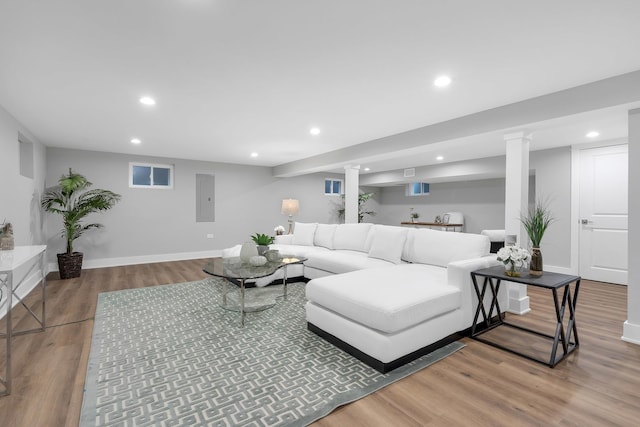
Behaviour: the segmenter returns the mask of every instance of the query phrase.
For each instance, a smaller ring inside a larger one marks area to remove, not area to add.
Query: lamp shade
[[[296,199],[285,199],[282,202],[281,214],[291,215],[298,214],[299,212],[299,201]]]

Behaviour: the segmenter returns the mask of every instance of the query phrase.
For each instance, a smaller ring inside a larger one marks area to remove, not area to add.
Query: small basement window
[[[325,195],[339,195],[343,194],[343,181],[339,179],[325,179]]]
[[[415,182],[407,185],[407,196],[419,196],[428,195],[430,191],[430,186],[428,183],[420,182]]]
[[[152,164],[142,163],[129,163],[129,187],[134,188],[148,188],[173,189],[173,181],[174,169],[173,165]]]

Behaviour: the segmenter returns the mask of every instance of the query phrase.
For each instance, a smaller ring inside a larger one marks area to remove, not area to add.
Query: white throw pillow
[[[353,250],[363,252],[367,252],[366,246],[367,238],[369,232],[372,224],[368,223],[361,223],[357,224],[339,224],[335,229],[333,245],[334,249],[349,250]]]
[[[382,259],[396,264],[400,264],[408,230],[406,228],[378,225],[373,226],[373,240],[368,253],[368,257]]]
[[[316,223],[300,223],[296,222],[293,235],[293,239],[292,243],[295,245],[310,246],[314,246],[314,237],[317,225]]]
[[[316,230],[314,240],[314,245],[324,247],[329,249],[333,249],[333,243],[334,235],[337,225],[335,224],[318,224]]]

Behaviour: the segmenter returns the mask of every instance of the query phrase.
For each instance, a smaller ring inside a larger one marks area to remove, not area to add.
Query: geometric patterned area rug
[[[305,426],[328,414],[337,407],[356,400],[433,363],[462,348],[463,344],[454,342],[389,373],[382,374],[306,329],[304,283],[289,283],[287,300],[280,298],[272,308],[246,314],[244,329],[239,327],[239,313],[221,308],[222,279],[211,278],[202,281],[127,290],[99,294],[80,422],[81,427],[98,426]],[[281,296],[282,289],[280,285],[261,288]],[[228,290],[237,292],[233,284]]]

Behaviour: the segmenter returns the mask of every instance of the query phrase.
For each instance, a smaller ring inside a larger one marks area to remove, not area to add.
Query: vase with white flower
[[[520,277],[520,270],[525,267],[531,258],[530,252],[525,249],[515,246],[505,246],[498,251],[497,256],[497,260],[502,262],[505,267],[505,274],[510,277]]]
[[[275,231],[276,235],[283,235],[285,231],[285,228],[281,225],[279,225],[274,228],[274,233]]]

